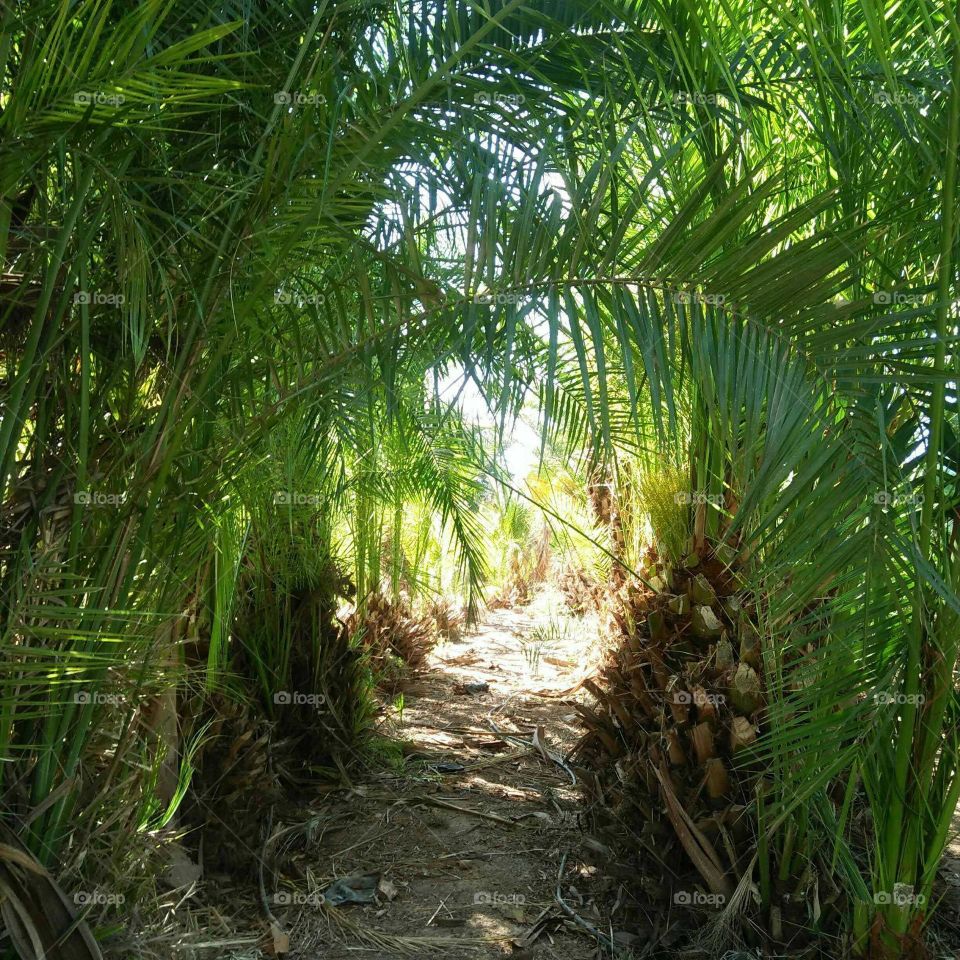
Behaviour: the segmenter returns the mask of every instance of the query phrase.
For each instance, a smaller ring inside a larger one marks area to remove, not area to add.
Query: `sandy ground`
[[[555,899],[559,879],[562,895],[583,919],[603,925],[588,896],[594,868],[582,863],[577,790],[567,772],[549,756],[563,756],[577,740],[576,714],[562,699],[534,695],[533,690],[559,692],[573,686],[586,670],[596,629],[590,621],[572,621],[565,638],[548,637],[538,652],[533,628],[555,616],[549,596],[531,611],[493,611],[478,629],[437,649],[429,666],[404,686],[402,706],[390,723],[389,735],[404,741],[405,756],[395,773],[386,773],[337,799],[350,815],[324,837],[312,882],[321,891],[335,878],[375,874],[381,885],[374,904],[319,908],[314,921],[305,912],[291,936],[291,956],[327,958],[420,956],[434,950],[445,956],[508,956],[533,959],[583,960],[597,956],[595,941],[567,918]],[[297,952],[297,939],[323,943],[322,948]]]

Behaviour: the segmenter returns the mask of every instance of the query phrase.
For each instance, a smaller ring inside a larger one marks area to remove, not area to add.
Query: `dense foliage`
[[[328,770],[357,757],[369,680],[347,662],[360,644],[336,609],[378,593],[457,591],[476,609],[492,564],[481,504],[503,494],[498,435],[526,405],[539,411],[545,454],[572,461],[585,483],[570,493],[582,515],[591,496],[604,574],[640,564],[639,541],[618,539],[617,510],[640,511],[646,474],[686,477],[685,516],[694,547],[723,540],[761,611],[769,710],[753,758],[770,769],[757,846],[802,858],[828,843],[831,882],[845,890],[846,922],[859,951],[892,957],[917,945],[959,791],[956,669],[958,656],[956,211],[960,105],[960,28],[954,8],[852,2],[813,6],[623,2],[272,2],[265,4],[39,0],[0,11],[0,388],[0,652],[0,790],[10,826],[62,881],[124,870],[132,849],[167,823],[189,789],[194,759],[219,696],[271,717],[289,691],[330,698],[323,726],[345,744],[315,759]],[[438,387],[452,375],[475,385],[493,411],[490,427],[476,426]],[[334,660],[350,679],[337,713],[327,670]],[[665,552],[681,560],[676,531],[653,522]],[[862,803],[872,812],[866,842],[851,815]],[[458,561],[452,574],[435,568],[443,543]],[[756,857],[734,879],[750,885]]]

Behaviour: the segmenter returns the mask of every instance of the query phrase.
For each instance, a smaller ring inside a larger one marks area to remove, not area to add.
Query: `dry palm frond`
[[[380,594],[373,594],[367,600],[362,612],[354,615],[351,627],[362,631],[362,641],[370,657],[375,673],[383,673],[391,655],[398,657],[409,667],[416,668],[423,666],[437,639],[436,633],[428,619],[415,616],[404,599],[392,601]]]
[[[605,593],[605,585],[590,575],[586,568],[569,566],[563,568],[555,578],[556,584],[563,595],[569,610],[575,615],[582,615],[599,609]]]
[[[42,960],[46,957],[59,957],[63,960],[102,960],[101,951],[88,926],[61,888],[23,844],[9,827],[0,824],[0,835],[5,841],[0,847],[0,915],[19,956],[25,960]]]
[[[742,941],[738,932],[742,926],[741,919],[743,914],[748,908],[757,892],[755,883],[752,878],[757,857],[755,854],[743,870],[741,878],[732,894],[726,901],[720,914],[710,923],[704,926],[697,939],[697,946],[708,952],[712,956],[720,956],[722,950],[742,946]]]
[[[462,607],[448,598],[441,598],[433,601],[427,608],[425,616],[428,621],[432,623],[434,629],[440,639],[446,641],[455,641],[461,636],[466,620],[466,615]]]
[[[330,926],[336,926],[341,934],[346,934],[366,945],[394,955],[416,957],[426,954],[443,954],[455,949],[463,949],[479,952],[489,949],[491,944],[504,942],[510,940],[510,936],[492,937],[412,937],[387,934],[364,925],[341,909],[324,904],[322,908],[324,916],[328,921]]]

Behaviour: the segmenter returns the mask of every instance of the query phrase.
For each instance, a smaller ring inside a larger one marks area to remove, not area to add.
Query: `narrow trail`
[[[561,650],[543,649],[537,659],[528,640],[537,623],[533,616],[517,610],[492,611],[480,627],[436,650],[427,668],[405,685],[402,712],[390,734],[404,742],[404,767],[358,787],[348,799],[350,817],[323,840],[318,880],[374,874],[382,876],[376,903],[325,909],[322,956],[330,958],[425,956],[435,949],[442,956],[509,956],[526,960],[584,960],[596,956],[596,940],[579,929],[556,901],[559,880],[562,898],[584,921],[601,923],[588,897],[592,869],[572,866],[582,853],[578,789],[560,761],[578,738],[576,714],[569,701],[532,694],[531,689],[559,693],[576,684],[586,668],[591,634],[585,623]],[[561,866],[568,851],[573,851],[561,876]]]

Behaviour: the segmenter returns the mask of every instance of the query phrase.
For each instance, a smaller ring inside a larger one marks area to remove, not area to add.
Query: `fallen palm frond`
[[[465,765],[465,772],[471,772],[503,764],[510,763],[529,754],[529,747],[524,747],[526,748],[514,751],[506,751],[500,755],[472,762]],[[505,746],[507,741],[503,741]]]
[[[414,804],[424,804],[452,810],[511,827],[519,826],[516,821],[487,812],[474,809],[432,797],[422,797],[415,800]]]
[[[571,697],[580,690],[597,677],[597,671],[592,669],[572,685],[562,690],[557,691],[551,690],[531,690],[525,691],[533,695],[546,698],[562,699],[566,699]]]
[[[322,909],[329,928],[337,928],[339,933],[367,946],[402,956],[416,957],[424,954],[447,953],[455,949],[462,949],[472,952],[480,952],[489,949],[490,945],[510,941],[510,936],[488,937],[415,937],[387,934],[367,926],[344,911],[324,904]]]
[[[744,866],[741,878],[732,893],[726,900],[718,916],[710,922],[704,925],[696,939],[696,946],[705,950],[711,955],[717,955],[733,946],[743,946],[741,931],[743,922],[742,915],[750,910],[759,893],[753,878],[757,857],[755,856]]]
[[[530,741],[525,741],[502,730],[492,719],[492,713],[502,711],[507,704],[503,704],[489,712],[486,721],[491,730],[497,737],[505,742],[524,747],[528,750],[537,754],[547,761],[554,764],[563,770],[570,779],[572,784],[576,786],[577,780],[576,775],[565,759],[554,751],[548,749],[544,742],[544,732],[542,727],[538,727],[534,732]]]
[[[64,960],[102,960],[101,950],[83,916],[66,894],[8,826],[0,823],[0,834],[4,839],[0,852],[0,915],[21,960],[42,960],[55,956]],[[92,894],[84,893],[78,902],[82,904],[95,902]]]
[[[558,871],[555,893],[555,900],[563,911],[576,925],[601,944],[615,957],[627,957],[632,956],[632,952],[622,947],[611,937],[601,931],[574,911],[564,899],[561,892],[561,887],[564,868],[570,851],[565,851],[562,857]]]

